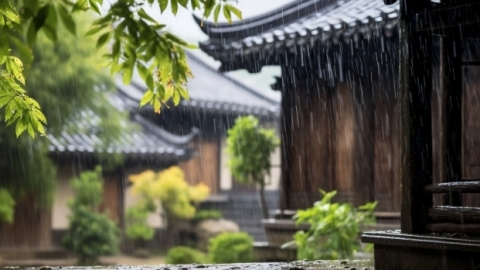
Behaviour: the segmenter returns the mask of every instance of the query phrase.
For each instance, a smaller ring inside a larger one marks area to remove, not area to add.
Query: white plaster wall
[[[70,181],[66,179],[59,179],[57,182],[57,189],[55,194],[53,207],[52,212],[52,229],[57,230],[64,229],[68,229],[69,222],[68,217],[71,212],[68,206],[68,201],[74,197],[74,191],[70,184]]]

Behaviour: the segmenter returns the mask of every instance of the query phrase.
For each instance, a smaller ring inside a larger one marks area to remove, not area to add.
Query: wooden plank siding
[[[320,197],[318,192],[320,188],[329,191],[338,190],[337,201],[351,202],[358,205],[375,200],[379,201],[378,211],[396,212],[400,210],[400,188],[397,127],[396,100],[394,80],[384,79],[371,83],[364,79],[338,83],[333,89],[321,80],[297,80],[290,90],[283,92],[283,142],[284,151],[283,170],[283,186],[286,198],[286,209],[299,209],[309,207]]]
[[[464,79],[463,90],[463,115],[462,124],[463,134],[462,139],[463,143],[462,166],[462,170],[463,178],[467,178],[480,179],[480,95],[480,67],[476,66],[468,66],[463,68],[463,75]],[[479,194],[463,194],[463,206],[480,206],[480,198]]]
[[[215,138],[201,138],[196,140],[193,144],[194,149],[197,151],[197,155],[187,161],[180,163],[180,167],[183,169],[187,183],[191,185],[196,185],[202,182],[210,188],[210,194],[217,194],[219,191],[219,166],[220,158],[219,160],[220,152],[219,145]]]

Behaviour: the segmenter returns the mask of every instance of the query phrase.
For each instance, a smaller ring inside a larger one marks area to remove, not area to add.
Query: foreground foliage
[[[178,246],[173,248],[172,248],[167,252],[166,259],[166,264],[190,264],[194,263],[198,264],[209,263],[207,255],[202,252],[189,247],[183,246]]]
[[[95,50],[95,37],[77,37],[70,35],[66,29],[60,27],[56,32],[63,37],[55,43],[51,42],[42,30],[37,36],[35,44],[32,49],[35,56],[26,73],[29,77],[26,81],[25,88],[30,95],[43,106],[42,110],[48,119],[48,133],[57,136],[63,131],[70,133],[75,132],[93,134],[106,144],[115,139],[126,129],[121,123],[128,118],[108,102],[108,98],[113,88],[113,84],[110,77],[96,68],[96,64],[101,56],[101,50]],[[46,139],[38,139],[34,140],[27,136],[16,137],[10,128],[0,123],[0,148],[6,156],[0,160],[0,186],[8,190],[19,205],[26,196],[34,198],[34,205],[47,209],[52,206],[54,197],[57,178],[56,174],[57,169],[48,148],[51,142]],[[88,121],[80,114],[88,110],[100,118],[96,125],[96,130],[87,130],[79,124],[79,120]],[[87,26],[92,20],[87,16],[76,17],[78,31],[86,31]],[[111,159],[115,155],[103,154],[102,158],[104,169],[107,161],[113,164],[122,161],[118,157]],[[0,112],[0,122],[5,121],[4,115]],[[106,148],[106,145],[98,145],[99,148]],[[0,36],[5,33],[0,28]],[[0,47],[5,44],[0,40]],[[0,83],[0,88],[4,86]]]
[[[361,224],[371,224],[375,222],[374,211],[378,202],[368,203],[357,208],[347,203],[332,203],[331,200],[337,193],[336,191],[328,192],[321,190],[323,197],[321,200],[314,203],[313,207],[303,210],[299,210],[294,217],[297,225],[303,223],[308,223],[311,228],[307,231],[299,231],[293,236],[295,240],[282,246],[286,247],[293,244],[297,245],[297,259],[318,260],[344,259],[351,258],[360,247],[359,233]]]
[[[109,218],[107,214],[102,214],[98,212],[98,207],[102,200],[103,186],[101,168],[97,166],[95,171],[86,171],[80,174],[79,178],[73,179],[71,182],[76,195],[73,200],[68,203],[72,213],[69,217],[69,229],[63,241],[66,248],[75,253],[79,258],[79,265],[94,265],[98,263],[98,257],[104,255],[111,255],[116,253],[119,240],[119,232],[117,227]]]
[[[279,140],[275,134],[274,130],[265,129],[261,127],[258,119],[253,116],[246,116],[237,118],[233,127],[228,130],[227,147],[227,152],[230,154],[229,167],[236,181],[247,184],[253,183],[260,186],[260,193],[263,215],[264,218],[268,218],[268,210],[266,204],[264,190],[266,184],[265,177],[270,174],[271,163],[270,156],[275,149],[279,144]]]
[[[216,236],[210,240],[208,251],[210,259],[213,263],[238,263],[253,262],[253,240],[251,236],[246,233],[240,232],[238,233],[223,233]]]
[[[184,41],[172,34],[164,31],[165,25],[158,22],[148,14],[142,6],[147,3],[165,13],[168,7],[175,15],[180,7],[203,10],[204,18],[209,17],[212,13],[216,22],[221,12],[229,22],[233,15],[241,18],[241,12],[233,6],[229,4],[229,0],[152,0],[145,1],[129,0],[115,1],[103,15],[100,10],[104,0],[66,0],[52,1],[30,0],[1,0],[0,5],[0,108],[5,108],[5,120],[8,126],[16,122],[15,133],[17,137],[26,130],[33,138],[37,132],[44,136],[47,120],[36,100],[28,96],[24,88],[26,81],[24,73],[24,62],[28,67],[34,55],[31,49],[37,38],[37,33],[41,31],[53,42],[58,42],[60,35],[57,30],[62,26],[73,35],[77,35],[77,26],[73,17],[76,12],[92,11],[101,16],[92,25],[87,35],[98,35],[96,43],[97,50],[107,44],[111,45],[109,52],[104,55],[106,61],[101,65],[109,67],[111,74],[122,72],[124,83],[129,84],[135,68],[148,87],[139,106],[150,104],[158,114],[162,104],[172,99],[174,104],[178,104],[181,98],[188,99],[188,93],[185,87],[188,77],[192,75],[187,64],[183,48],[192,47]]]

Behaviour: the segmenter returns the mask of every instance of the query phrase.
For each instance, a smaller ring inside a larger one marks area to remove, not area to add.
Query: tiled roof
[[[121,136],[108,143],[102,140],[97,136],[100,119],[92,110],[85,110],[76,115],[63,129],[59,135],[49,135],[50,142],[49,151],[56,154],[69,153],[78,154],[99,153],[104,152],[122,154],[128,158],[143,158],[154,157],[163,161],[179,161],[191,157],[191,150],[187,145],[197,132],[196,130],[192,131],[189,135],[179,136],[170,133],[152,123],[138,114],[132,114],[131,120],[126,120],[121,123],[127,132],[122,132]],[[114,105],[118,105],[122,102],[113,95]],[[119,109],[123,110],[126,106],[119,106]]]
[[[329,44],[335,44],[342,41],[365,39],[383,35],[392,36],[397,27],[399,12],[399,3],[388,6],[381,0],[299,0],[280,9],[252,19],[233,23],[232,25],[204,22],[202,29],[211,38],[207,41],[200,44],[201,49],[223,63],[227,63],[240,56],[247,57],[255,53],[264,57],[273,51],[278,53],[288,50],[295,51],[295,45],[308,45],[312,46],[318,42]]]
[[[189,52],[187,52],[188,63],[195,78],[189,79],[187,87],[190,95],[190,101],[182,100],[179,106],[180,109],[186,109],[208,111],[219,113],[253,114],[259,116],[278,116],[280,108],[279,101],[273,99],[254,90],[227,76],[220,73]],[[123,95],[123,103],[133,107],[130,108],[137,108],[140,100],[143,94],[146,89],[145,85],[139,76],[134,74],[130,85],[124,85],[121,78],[117,76],[115,81],[120,93]],[[174,106],[169,109],[176,109]]]

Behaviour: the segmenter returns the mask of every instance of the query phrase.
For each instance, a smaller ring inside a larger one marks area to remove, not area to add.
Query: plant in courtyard
[[[146,220],[150,212],[147,208],[142,205],[139,205],[128,208],[126,215],[126,224],[127,222],[126,234],[128,238],[134,240],[137,247],[145,248],[146,241],[151,240],[154,236],[155,230],[147,224]]]
[[[218,235],[211,239],[210,238],[209,249],[208,247],[209,252],[210,260],[215,263],[230,263],[253,262],[253,238],[246,233],[240,232],[238,233],[223,233]]]
[[[69,217],[69,229],[63,241],[65,246],[79,256],[79,264],[84,265],[91,265],[97,263],[98,256],[115,254],[119,240],[119,232],[117,227],[109,218],[106,214],[98,213],[97,209],[101,201],[103,188],[102,184],[101,169],[98,165],[94,171],[86,171],[80,174],[80,176],[71,181],[75,194],[75,198],[68,203],[72,213]]]
[[[279,144],[279,140],[275,134],[274,130],[265,129],[260,127],[258,119],[252,116],[244,116],[236,119],[235,124],[228,132],[227,145],[227,150],[230,155],[229,167],[236,181],[243,183],[252,183],[257,184],[260,188],[260,195],[263,217],[268,219],[268,211],[265,199],[265,187],[266,183],[265,179],[270,173],[271,164],[270,159],[271,154]]]
[[[182,246],[178,246],[173,248],[172,248],[167,252],[166,259],[166,263],[169,264],[190,264],[195,263],[199,264],[208,263],[208,260],[207,255],[202,252],[189,247]]]
[[[17,137],[26,130],[33,137],[37,133],[45,135],[44,125],[48,122],[40,108],[40,104],[34,99],[29,97],[24,89],[26,79],[24,75],[24,65],[29,66],[33,56],[31,48],[36,41],[38,32],[43,32],[53,43],[65,37],[58,32],[59,28],[64,28],[73,35],[77,35],[77,26],[73,17],[79,12],[92,11],[101,16],[92,25],[86,35],[98,35],[96,42],[97,49],[109,44],[109,53],[103,55],[106,61],[102,65],[109,67],[111,74],[122,72],[124,83],[128,84],[131,80],[134,69],[138,71],[148,88],[140,102],[140,107],[149,103],[158,114],[162,104],[172,99],[174,104],[178,104],[181,98],[189,99],[186,87],[187,78],[192,76],[183,49],[192,46],[165,30],[166,25],[159,23],[145,11],[144,4],[148,4],[162,13],[169,7],[172,13],[176,14],[180,5],[185,8],[189,6],[194,10],[202,10],[205,19],[212,14],[216,22],[221,11],[226,20],[231,21],[233,15],[241,19],[241,12],[226,0],[151,0],[145,1],[129,0],[113,1],[102,15],[101,8],[104,0],[69,0],[49,1],[31,0],[27,1],[11,0],[1,0],[0,5],[0,108],[5,108],[4,118],[8,126],[16,122],[15,133]]]
[[[196,212],[194,217],[193,220],[197,222],[204,220],[210,219],[217,220],[222,218],[223,216],[221,212],[217,210],[201,210]]]
[[[201,183],[195,186],[191,186],[185,181],[183,172],[180,167],[173,166],[156,174],[150,170],[141,173],[137,175],[131,175],[129,179],[133,184],[132,190],[134,194],[138,195],[143,199],[142,203],[149,205],[155,200],[159,200],[166,213],[168,218],[175,218],[187,220],[193,218],[195,214],[197,205],[208,197],[209,193],[209,188],[205,185]]]
[[[14,212],[15,202],[8,190],[4,189],[5,188],[0,188],[0,222],[12,223],[14,219]]]
[[[332,203],[331,200],[336,195],[337,191],[327,192],[320,190],[323,197],[320,201],[314,203],[313,207],[303,210],[299,210],[294,217],[297,225],[303,223],[307,223],[311,226],[308,231],[297,231],[294,236],[294,241],[285,244],[281,247],[286,247],[294,244],[298,247],[297,254],[297,259],[301,260],[306,259],[310,260],[333,259],[343,259],[352,257],[355,252],[360,248],[359,238],[360,224],[370,224],[375,222],[374,211],[378,202],[368,203],[357,208],[347,203]]]

